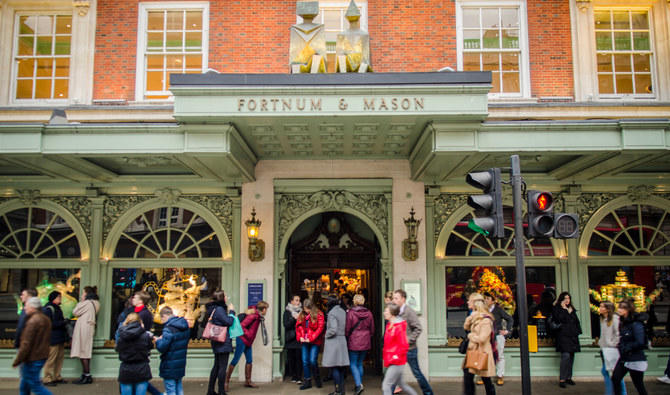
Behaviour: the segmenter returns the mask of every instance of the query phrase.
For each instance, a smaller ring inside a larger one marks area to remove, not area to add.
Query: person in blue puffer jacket
[[[160,311],[160,316],[161,320],[164,325],[162,335],[156,339],[156,348],[161,354],[161,360],[159,370],[159,375],[163,378],[165,387],[165,393],[168,395],[184,395],[182,384],[182,380],[185,375],[185,370],[187,358],[187,350],[189,341],[190,333],[187,321],[181,317],[173,316],[173,310],[169,307],[163,307]]]
[[[227,336],[225,342],[211,341],[211,345],[214,355],[214,365],[210,373],[207,395],[221,395],[226,395],[225,387],[225,377],[228,363],[229,355],[233,350],[231,338]],[[206,319],[211,321],[214,325],[229,327],[233,325],[235,313],[233,304],[228,302],[227,296],[223,290],[218,290],[213,293],[211,302],[207,303],[206,308]],[[217,394],[214,389],[217,379],[219,391]]]

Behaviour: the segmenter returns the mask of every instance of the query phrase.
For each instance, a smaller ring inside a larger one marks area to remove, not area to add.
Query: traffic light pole
[[[519,319],[519,328],[522,386],[522,395],[531,395],[531,384],[529,354],[528,331],[528,309],[526,297],[526,278],[524,262],[524,233],[522,221],[522,206],[523,202],[522,193],[522,182],[519,155],[512,155],[511,157],[514,215],[516,270],[517,298],[517,308]]]

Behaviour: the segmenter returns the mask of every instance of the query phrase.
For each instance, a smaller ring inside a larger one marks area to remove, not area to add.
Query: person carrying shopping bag
[[[472,312],[467,318],[464,324],[464,329],[469,332],[467,336],[468,346],[465,359],[462,366],[464,374],[464,395],[475,395],[474,375],[480,376],[483,381],[487,395],[495,395],[495,388],[491,379],[496,376],[495,354],[493,347],[492,335],[494,332],[494,319],[486,305],[485,301],[482,295],[478,293],[473,293],[469,296],[468,303],[468,307],[472,309]],[[474,361],[475,357],[479,361]]]

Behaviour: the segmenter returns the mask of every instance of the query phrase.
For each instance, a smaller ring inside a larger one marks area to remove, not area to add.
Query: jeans
[[[364,350],[362,351],[349,351],[350,367],[355,384],[356,387],[360,386],[362,382],[363,372],[363,362],[368,351]]]
[[[403,379],[403,375],[404,365],[390,365],[387,369],[385,375],[383,379],[382,387],[383,395],[393,395],[395,387],[398,386],[405,392],[406,392],[410,395],[417,395],[413,388],[409,386],[405,383]]]
[[[474,379],[475,375],[468,370],[470,369],[463,369],[464,375],[464,395],[475,395],[475,388]],[[481,377],[485,387],[486,395],[495,395],[495,388],[490,377]]]
[[[613,372],[612,377],[612,381],[615,395],[623,395],[622,385],[624,376],[629,372],[631,376],[633,383],[639,395],[647,395],[647,392],[643,382],[644,372],[627,369],[624,365],[624,361],[619,360]]]
[[[184,395],[183,387],[182,386],[182,379],[164,379],[165,393],[167,395]]]
[[[230,365],[235,366],[237,365],[240,359],[242,354],[244,353],[247,365],[252,363],[252,349],[250,346],[246,346],[242,341],[242,340],[238,338],[236,343],[234,355]]]
[[[574,353],[562,352],[561,355],[560,368],[560,372],[559,381],[565,381],[572,378],[574,359]]]
[[[134,383],[121,383],[120,385],[121,391],[121,395],[144,395],[146,394],[149,382],[147,380],[146,382]]]
[[[610,377],[609,373],[606,368],[604,362],[602,367],[601,372],[604,378],[605,386],[605,395],[613,395],[614,393],[612,381]],[[625,385],[623,378],[621,381],[622,391],[622,395],[627,395],[627,393]]]
[[[331,369],[334,385],[338,388],[343,388],[344,384],[344,372],[345,374],[346,367],[332,367]]]
[[[148,385],[147,390],[150,394],[155,395],[163,395],[163,393],[156,388],[150,383],[152,382],[147,382]]]
[[[318,368],[317,361],[319,350],[319,346],[314,344],[304,343],[302,346],[302,353],[303,373],[305,379],[310,379],[312,374],[311,369],[314,368]]]
[[[52,395],[52,393],[43,386],[40,379],[40,372],[44,365],[46,360],[39,360],[37,361],[25,362],[20,366],[21,375],[19,391],[20,395],[30,395],[32,393],[39,395]]]
[[[422,373],[419,366],[418,357],[418,352],[417,348],[410,348],[407,354],[407,362],[410,367],[412,372],[416,379],[424,395],[432,395],[433,391],[427,380]]]

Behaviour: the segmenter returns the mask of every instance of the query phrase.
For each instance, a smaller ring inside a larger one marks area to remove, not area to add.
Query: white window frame
[[[137,54],[135,102],[174,102],[174,96],[170,94],[169,98],[163,99],[145,99],[145,93],[146,75],[145,71],[146,61],[146,36],[148,11],[159,10],[202,10],[203,15],[202,30],[202,50],[203,54],[202,63],[202,72],[204,73],[208,68],[209,42],[209,2],[141,2],[138,7]]]
[[[528,35],[527,10],[525,1],[517,0],[478,1],[476,0],[457,0],[456,5],[456,30],[457,52],[457,70],[463,71],[463,8],[474,7],[509,8],[517,7],[519,11],[519,49],[520,53],[519,66],[519,73],[520,93],[489,93],[489,98],[494,99],[531,99],[530,70]]]

